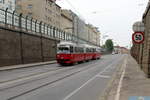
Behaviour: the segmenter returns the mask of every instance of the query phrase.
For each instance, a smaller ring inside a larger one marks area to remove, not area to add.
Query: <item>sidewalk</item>
[[[126,62],[127,63],[122,64],[122,66],[120,66],[114,76],[104,93],[100,98],[100,100],[129,100],[129,97],[132,96],[150,96],[150,79],[146,78],[146,76],[142,70],[140,68],[134,59],[129,55],[127,55],[129,56],[125,58]],[[123,76],[123,71],[125,71],[125,73]],[[122,76],[122,81],[121,79]]]
[[[18,65],[6,66],[0,67],[0,71],[9,70],[23,68],[31,67],[43,65],[52,64],[56,63],[56,61],[49,61],[47,62],[41,62],[37,63],[23,64]]]

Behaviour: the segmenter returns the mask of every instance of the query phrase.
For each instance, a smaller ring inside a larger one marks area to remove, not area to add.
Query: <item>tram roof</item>
[[[58,46],[63,45],[67,46],[65,45],[73,46],[77,46],[87,48],[97,48],[101,49],[102,48],[97,46],[86,44],[80,44],[74,43],[71,41],[61,41],[58,45]]]
[[[57,45],[69,45],[76,46],[76,43],[71,42],[67,41],[62,41]]]

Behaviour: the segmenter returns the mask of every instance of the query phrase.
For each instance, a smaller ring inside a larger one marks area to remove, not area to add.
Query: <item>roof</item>
[[[58,46],[61,45],[71,45],[76,46],[76,43],[71,42],[67,41],[61,41],[58,45]]]
[[[150,0],[147,5],[146,9],[143,15],[143,18],[147,16],[145,15],[147,15],[149,10],[150,10]]]

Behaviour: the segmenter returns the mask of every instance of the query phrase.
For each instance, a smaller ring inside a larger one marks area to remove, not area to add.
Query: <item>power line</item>
[[[85,19],[82,15],[74,6],[69,0],[66,0],[66,1],[72,8],[79,16],[81,19],[85,20]]]

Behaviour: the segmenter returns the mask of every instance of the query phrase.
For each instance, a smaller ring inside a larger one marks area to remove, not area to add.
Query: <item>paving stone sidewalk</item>
[[[129,55],[124,59],[127,61],[126,64],[126,69],[125,67],[121,65],[117,70],[118,71],[114,74],[113,78],[106,89],[104,93],[100,98],[100,100],[128,100],[130,96],[150,96],[150,79],[148,79],[144,73],[140,68],[136,61]],[[125,73],[123,77],[122,83],[119,94],[119,98],[115,98],[117,97],[118,86],[124,69],[125,69]]]

